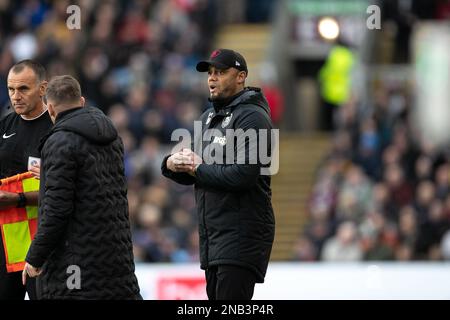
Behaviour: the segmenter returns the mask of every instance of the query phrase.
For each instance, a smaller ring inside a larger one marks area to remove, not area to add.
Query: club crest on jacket
[[[212,112],[211,111],[208,115],[208,116],[205,123],[207,125],[210,123],[214,113]]]
[[[222,128],[223,128],[227,127],[230,122],[232,118],[233,114],[231,114],[225,118],[224,119],[222,122],[222,126],[221,124]]]

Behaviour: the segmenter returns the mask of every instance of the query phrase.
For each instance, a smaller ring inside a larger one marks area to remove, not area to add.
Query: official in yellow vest
[[[322,97],[325,101],[336,105],[340,105],[344,103],[349,99],[351,90],[351,72],[354,62],[354,57],[352,51],[345,46],[337,45],[332,48],[324,65],[320,71],[319,76],[321,84],[321,93]]]
[[[339,40],[331,49],[325,62],[325,63],[319,72],[318,78],[320,85],[320,92],[323,104],[321,112],[322,124],[322,130],[331,130],[334,126],[334,113],[338,107],[347,102],[351,98],[352,80],[352,70],[355,63],[355,58],[354,54],[349,47],[344,44],[341,40]]]

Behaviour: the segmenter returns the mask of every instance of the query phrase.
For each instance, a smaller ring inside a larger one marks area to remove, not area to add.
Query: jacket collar
[[[49,131],[49,132],[42,137],[41,137],[38,148],[38,149],[40,153],[47,139],[53,134],[55,130],[55,126],[60,123],[66,119],[70,118],[70,114],[71,114],[76,111],[81,109],[83,107],[79,106],[81,107],[72,108],[59,113],[56,117],[55,122],[55,123]]]
[[[208,99],[212,104],[216,115],[220,115],[225,116],[229,114],[236,106],[246,100],[250,97],[258,93],[259,88],[246,87],[241,91],[235,95],[224,99],[216,100],[212,101],[211,99]]]
[[[61,112],[57,115],[55,120],[55,124],[68,117],[68,115],[82,108],[82,106],[78,106],[80,107],[75,107]]]

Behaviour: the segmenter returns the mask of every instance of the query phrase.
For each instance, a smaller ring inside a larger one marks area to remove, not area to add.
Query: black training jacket
[[[123,145],[111,121],[98,108],[80,107],[63,112],[58,115],[56,122],[43,144],[41,152],[41,170],[39,216],[38,230],[28,252],[26,261],[37,268],[43,266],[43,272],[38,279],[38,297],[44,299],[140,299],[138,283],[135,274],[128,210],[126,180],[124,173],[123,154]],[[80,281],[76,281],[76,273],[81,276]]]
[[[261,129],[267,129],[261,133],[266,136],[267,145],[258,147],[264,155],[271,156],[270,131],[273,128],[269,113],[269,108],[266,100],[259,88],[247,88],[227,105],[220,108],[211,108],[204,112],[200,118],[202,129],[201,135],[197,132],[193,149],[198,155],[202,154],[203,161],[210,164],[201,164],[197,169],[195,178],[186,173],[175,173],[167,169],[166,162],[168,156],[162,161],[162,174],[167,177],[181,184],[195,184],[195,193],[198,215],[200,242],[200,257],[202,269],[221,264],[239,265],[253,270],[257,277],[257,282],[264,282],[274,238],[275,224],[271,200],[270,175],[261,175],[261,169],[271,164],[258,159],[250,163],[251,155],[257,150],[256,145],[241,137],[252,128],[257,132]],[[227,160],[227,146],[232,151],[228,153],[234,157],[233,161]],[[242,132],[235,131],[227,136],[227,129],[242,129]],[[222,158],[222,164],[218,163],[220,158]],[[203,140],[200,147],[199,139]]]

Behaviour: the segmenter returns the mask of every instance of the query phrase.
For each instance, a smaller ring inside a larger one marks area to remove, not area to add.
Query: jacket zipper
[[[204,228],[206,240],[206,249],[205,251],[206,257],[207,269],[209,266],[209,237],[206,222],[205,211],[206,213],[206,191],[204,191],[203,198],[203,211],[202,215]]]

